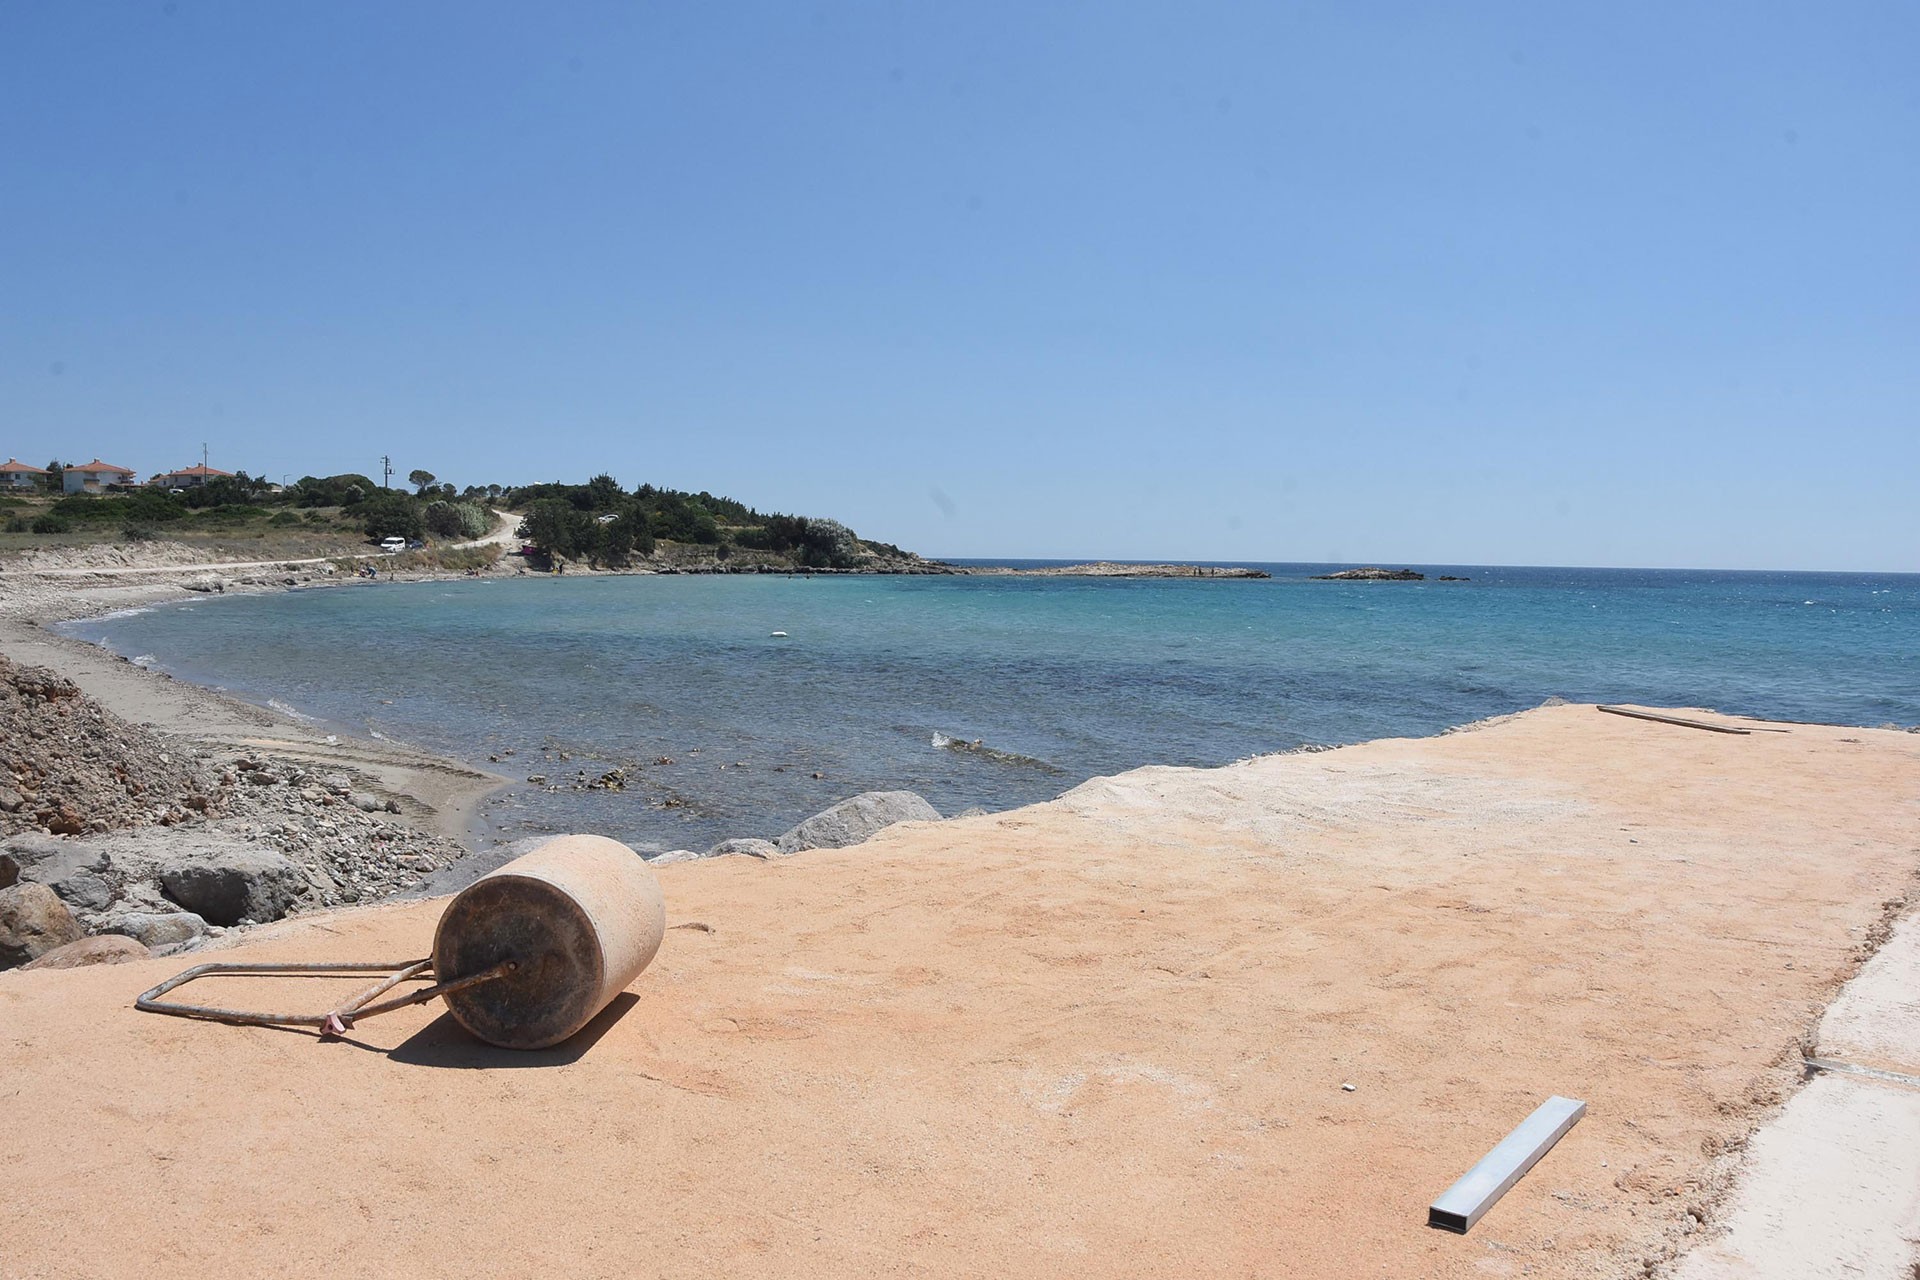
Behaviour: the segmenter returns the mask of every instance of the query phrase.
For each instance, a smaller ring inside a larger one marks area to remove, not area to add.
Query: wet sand
[[[766,863],[737,857],[663,867],[668,942],[625,999],[568,1047],[531,1056],[477,1047],[433,1006],[364,1022],[345,1043],[136,1014],[131,996],[181,967],[176,959],[65,973],[0,973],[0,1159],[13,1174],[0,1205],[0,1275],[69,1276],[250,1274],[497,1275],[1635,1276],[1714,1227],[1739,1146],[1799,1086],[1801,1041],[1920,885],[1920,736],[1814,725],[1736,737],[1600,714],[1579,705],[1546,708],[1434,739],[1384,741],[1209,770],[1144,768],[1014,813],[894,828],[863,846]],[[1466,1238],[1426,1228],[1427,1203],[1550,1093],[1586,1099],[1590,1113]],[[425,953],[440,904],[425,901],[291,920],[255,934],[233,958],[401,959]],[[280,986],[274,1004],[327,1003]],[[206,999],[263,999],[233,986]]]

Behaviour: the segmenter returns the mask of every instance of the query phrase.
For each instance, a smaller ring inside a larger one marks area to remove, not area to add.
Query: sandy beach
[[[895,827],[865,845],[775,861],[727,858],[661,868],[670,926],[661,955],[609,1012],[562,1049],[530,1055],[479,1048],[433,1006],[362,1023],[345,1042],[136,1014],[131,996],[180,967],[180,960],[0,977],[0,1074],[8,1083],[0,1158],[19,1171],[0,1216],[6,1275],[370,1274],[959,1275],[1641,1276],[1713,1232],[1743,1144],[1800,1086],[1802,1048],[1829,1002],[1914,898],[1920,866],[1920,737],[1897,732],[1795,725],[1738,737],[1616,717],[1564,704],[1432,739],[1383,741],[1208,770],[1153,768],[1089,782],[1051,803],[988,817]],[[1586,1099],[1591,1114],[1467,1237],[1429,1230],[1425,1205],[1551,1093]],[[440,905],[429,900],[293,919],[254,934],[234,958],[399,959],[425,952]],[[237,984],[207,998],[261,999]]]

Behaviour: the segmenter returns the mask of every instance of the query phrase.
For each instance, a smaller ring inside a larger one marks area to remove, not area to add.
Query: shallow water
[[[630,772],[626,792],[552,792],[522,784],[497,802],[491,820],[504,838],[560,829],[604,832],[646,849],[701,848],[726,836],[773,835],[829,803],[864,789],[915,789],[946,813],[976,804],[995,810],[1049,797],[1087,778],[1150,763],[1209,765],[1300,746],[1429,733],[1549,698],[1708,706],[1750,715],[1867,725],[1920,723],[1920,576],[1432,567],[1427,572],[1471,575],[1471,583],[1332,583],[1307,580],[1326,566],[1268,565],[1270,581],[919,577],[549,577],[362,586],[188,602],[68,625],[65,629],[177,675],[325,721],[475,761],[513,750],[497,770],[569,784],[619,765]]]

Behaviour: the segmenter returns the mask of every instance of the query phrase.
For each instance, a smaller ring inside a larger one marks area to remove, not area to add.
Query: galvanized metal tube
[[[1549,1098],[1430,1206],[1429,1225],[1464,1235],[1586,1112],[1586,1102],[1555,1096]]]

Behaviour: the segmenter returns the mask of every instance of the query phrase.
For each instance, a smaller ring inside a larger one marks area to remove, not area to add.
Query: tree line
[[[733,498],[642,484],[630,491],[606,473],[580,484],[470,485],[459,489],[421,468],[407,475],[412,489],[385,487],[362,473],[302,477],[284,488],[241,472],[174,493],[150,487],[119,495],[68,495],[37,516],[15,518],[22,531],[65,532],[75,523],[120,519],[145,532],[192,515],[217,522],[264,518],[272,507],[283,510],[275,522],[293,522],[302,508],[319,520],[319,508],[336,509],[371,538],[471,540],[484,536],[494,523],[489,507],[505,507],[520,516],[520,537],[549,557],[617,568],[654,553],[660,541],[708,547],[723,560],[737,550],[769,553],[806,567],[851,568],[877,553],[905,554],[891,544],[864,542],[842,523],[831,519],[762,512]]]

